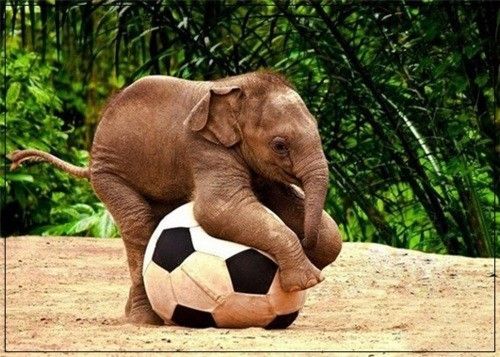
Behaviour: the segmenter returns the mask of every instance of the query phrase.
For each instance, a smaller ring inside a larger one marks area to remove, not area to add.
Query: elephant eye
[[[285,139],[281,137],[274,137],[270,143],[272,150],[276,153],[281,156],[283,156],[287,155],[289,150],[287,144],[286,139]]]

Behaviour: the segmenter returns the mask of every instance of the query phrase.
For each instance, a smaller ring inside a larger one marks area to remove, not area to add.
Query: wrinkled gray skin
[[[328,167],[322,150],[316,122],[297,93],[279,76],[264,72],[256,72],[212,82],[189,81],[165,76],[149,76],[135,82],[115,97],[104,111],[94,139],[89,170],[78,176],[89,176],[95,192],[104,203],[118,224],[125,244],[132,283],[126,309],[130,322],[160,324],[161,320],[151,309],[144,288],[141,273],[145,247],[155,227],[164,215],[183,203],[194,200],[195,218],[209,234],[266,251],[275,257],[280,269],[280,280],[284,289],[290,291],[311,287],[323,279],[319,270],[334,261],[341,249],[341,240],[336,223],[323,209],[328,180]],[[19,152],[12,156],[14,164],[43,155]],[[264,205],[274,211],[283,221],[277,220],[265,209]],[[79,169],[68,164],[67,171],[77,175]],[[65,163],[43,157],[64,169]]]

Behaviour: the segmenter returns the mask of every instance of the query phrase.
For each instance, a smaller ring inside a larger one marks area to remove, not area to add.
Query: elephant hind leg
[[[304,238],[304,197],[303,193],[289,185],[265,180],[260,180],[253,183],[253,187],[256,195],[263,204],[277,214],[288,227],[294,231],[301,240]],[[328,265],[335,261],[341,250],[342,244],[342,239],[336,222],[324,211],[323,211],[317,244],[314,248],[305,250],[306,255],[317,268],[322,269]]]
[[[130,322],[138,324],[153,324],[158,325],[163,324],[162,319],[154,313],[148,300],[145,290],[142,277],[142,269],[145,249],[158,220],[149,204],[144,197],[133,189],[117,176],[105,173],[92,174],[91,180],[93,188],[97,195],[105,205],[113,217],[119,228],[125,246],[132,284],[129,293],[129,297],[125,308],[125,312]]]

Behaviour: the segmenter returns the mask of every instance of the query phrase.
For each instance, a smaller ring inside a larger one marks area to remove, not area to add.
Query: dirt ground
[[[7,239],[7,296],[6,351],[40,350],[59,351],[120,351],[124,350],[145,351],[348,351],[360,351],[364,355],[370,355],[370,351],[447,351],[493,351],[494,280],[492,259],[476,259],[452,256],[442,256],[392,248],[376,244],[346,243],[338,260],[325,270],[326,280],[309,291],[305,307],[293,325],[285,331],[269,331],[258,328],[240,330],[212,329],[199,330],[176,327],[138,327],[125,322],[123,312],[128,290],[128,275],[123,245],[120,239],[13,237]]]

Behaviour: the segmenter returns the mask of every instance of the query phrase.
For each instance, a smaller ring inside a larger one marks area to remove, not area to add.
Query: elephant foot
[[[325,279],[320,270],[308,261],[302,267],[296,268],[285,269],[280,271],[280,281],[283,289],[288,292],[303,290],[307,289],[316,285]]]
[[[157,326],[164,325],[164,321],[155,313],[151,310],[132,310],[127,319],[129,323],[136,325],[155,325]]]
[[[127,316],[127,321],[132,324],[137,325],[155,325],[157,326],[164,325],[164,321],[150,308],[144,307],[137,308],[131,308]]]
[[[135,325],[164,325],[163,319],[156,314],[152,309],[146,297],[145,303],[141,298],[141,300],[132,302],[130,296],[125,307],[125,312],[128,322]]]

